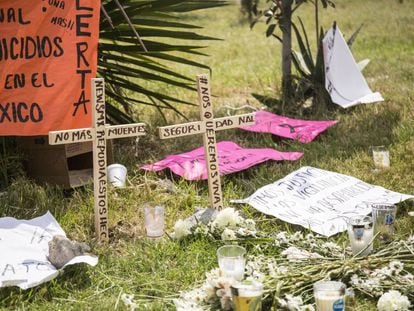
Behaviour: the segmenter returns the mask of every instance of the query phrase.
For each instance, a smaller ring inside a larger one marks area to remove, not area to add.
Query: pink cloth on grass
[[[303,143],[308,143],[315,139],[316,136],[339,121],[317,121],[294,119],[278,115],[265,111],[256,111],[256,124],[249,126],[243,126],[239,128],[249,131],[265,133],[271,133],[278,136],[297,140]]]
[[[242,148],[234,142],[228,141],[222,141],[217,144],[219,163],[219,167],[220,175],[224,175],[244,170],[252,166],[268,160],[289,160],[291,161],[299,159],[303,154],[302,152],[281,152],[277,150],[269,148],[262,148],[258,149],[248,148]],[[155,163],[142,166],[142,168],[146,170],[159,171],[168,168],[178,175],[188,180],[196,180],[207,179],[207,172],[204,151],[204,146],[181,154],[170,155],[162,160]]]

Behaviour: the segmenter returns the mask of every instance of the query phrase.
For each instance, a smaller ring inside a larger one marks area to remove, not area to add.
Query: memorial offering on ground
[[[372,212],[372,204],[385,202],[395,204],[414,197],[414,196],[391,191],[379,186],[372,185],[350,176],[307,166],[300,169],[273,183],[263,187],[246,199],[232,201],[238,203],[246,203],[265,214],[274,216],[284,221],[302,226],[320,234],[328,237],[347,229],[347,219],[359,215],[366,215]]]
[[[197,134],[203,134],[204,150],[208,183],[210,204],[212,208],[219,209],[223,209],[223,202],[217,152],[216,139],[215,131],[239,127],[243,125],[252,125],[255,121],[255,113],[220,118],[215,119],[213,115],[213,108],[211,99],[209,77],[205,74],[201,74],[197,76],[197,86],[201,121],[194,122],[163,127],[159,127],[159,134],[161,139],[173,138],[178,137]]]
[[[341,245],[318,235],[311,233],[305,234],[298,232],[292,234],[282,231],[275,234],[271,234],[266,237],[262,234],[260,239],[254,240],[237,240],[239,244],[245,243],[249,247],[243,281],[260,282],[263,286],[263,310],[274,308],[278,310],[315,310],[315,306],[338,303],[338,309],[344,294],[344,287],[351,289],[359,295],[365,298],[378,300],[378,306],[382,305],[384,311],[392,310],[384,307],[392,298],[388,292],[389,288],[397,289],[394,294],[396,304],[401,306],[401,310],[408,311],[411,305],[408,298],[413,299],[414,294],[412,290],[414,262],[412,254],[414,245],[414,236],[394,241],[377,249],[367,257],[359,258],[354,256],[349,246],[345,248]],[[223,310],[231,310],[233,306],[231,288],[239,282],[233,278],[224,275],[217,267],[206,273],[205,283],[198,283],[186,291],[180,292],[180,296],[174,302],[178,311],[221,308]],[[334,287],[321,292],[320,287],[314,296],[313,286],[319,282],[330,280],[342,283],[338,292]]]
[[[48,211],[45,215],[29,220],[20,220],[10,217],[0,218],[0,264],[0,287],[15,286],[25,289],[33,287],[57,277],[61,270],[67,266],[79,263],[86,263],[92,266],[97,264],[98,258],[85,252],[88,248],[84,245],[69,241],[66,237],[65,233],[53,216]],[[56,248],[57,252],[53,252],[50,247]]]
[[[49,131],[91,126],[92,115],[89,79],[96,76],[100,9],[100,2],[92,0],[40,1],[12,0],[14,1],[0,1],[0,31],[1,35],[0,46],[0,135],[46,135]]]
[[[92,99],[92,108],[93,127],[60,131],[53,131],[49,132],[49,144],[53,145],[58,144],[66,144],[70,143],[92,141],[93,147],[93,166],[94,188],[94,202],[95,224],[95,229],[97,237],[102,241],[107,241],[109,237],[108,234],[108,217],[107,194],[107,182],[106,139],[112,139],[146,135],[145,124],[139,123],[123,125],[106,126],[105,99],[105,88],[104,79],[100,78],[91,79]]]
[[[376,102],[383,101],[381,94],[377,92],[373,93],[369,87],[358,66],[338,26],[334,25],[326,34],[323,40],[323,52],[325,68],[325,85],[326,89],[330,95],[333,102],[344,108],[348,108],[360,104],[372,103]]]
[[[338,122],[334,120],[328,121],[300,120],[278,115],[267,111],[256,111],[256,122],[254,125],[244,126],[240,127],[241,129],[254,132],[265,133],[270,133],[277,136],[297,140],[303,143],[308,143],[312,141],[321,133]]]
[[[217,156],[220,175],[225,175],[241,171],[253,166],[269,160],[282,161],[294,161],[299,159],[304,154],[301,152],[283,152],[270,148],[243,148],[231,141],[223,141],[217,143]],[[198,148],[184,153],[174,155],[170,155],[156,163],[144,165],[142,168],[147,170],[158,171],[168,168],[176,174],[188,180],[202,180],[208,178],[204,149],[202,146]]]

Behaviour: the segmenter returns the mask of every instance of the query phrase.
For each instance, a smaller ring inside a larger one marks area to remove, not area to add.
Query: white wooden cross
[[[95,229],[97,236],[100,241],[108,241],[108,218],[107,195],[107,171],[106,148],[106,140],[111,139],[146,135],[145,124],[139,123],[125,125],[107,126],[105,123],[106,116],[105,109],[105,96],[104,79],[100,78],[93,78],[91,82],[92,116],[93,120],[92,127],[78,129],[49,132],[49,144],[53,145],[60,144],[74,143],[92,141],[93,143],[93,170],[94,192],[94,199]]]
[[[208,177],[209,197],[211,207],[219,210],[223,208],[223,202],[220,177],[218,165],[218,160],[215,131],[239,127],[243,125],[251,125],[255,124],[255,113],[244,114],[214,119],[213,114],[213,109],[211,100],[209,80],[206,74],[197,75],[197,85],[200,109],[200,121],[162,127],[159,128],[159,135],[161,139],[165,139],[198,134],[203,134],[203,138]]]

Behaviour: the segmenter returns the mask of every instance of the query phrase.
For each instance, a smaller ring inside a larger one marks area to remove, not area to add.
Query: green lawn
[[[201,239],[179,243],[166,239],[157,243],[144,238],[142,205],[147,201],[160,202],[166,206],[166,228],[170,232],[176,220],[191,215],[196,207],[208,205],[206,182],[187,182],[174,177],[177,192],[170,194],[152,185],[159,178],[170,177],[169,173],[145,173],[140,166],[172,153],[182,152],[201,145],[201,136],[160,142],[157,136],[156,126],[163,123],[154,110],[137,106],[135,115],[150,126],[150,135],[140,138],[138,151],[131,139],[115,142],[115,160],[128,166],[129,185],[126,189],[109,191],[109,220],[111,239],[109,245],[97,245],[93,232],[93,192],[91,186],[75,190],[70,196],[65,196],[60,189],[37,186],[23,177],[16,179],[0,198],[0,216],[32,218],[50,209],[70,238],[87,242],[101,259],[96,267],[81,266],[69,267],[64,274],[54,280],[26,291],[10,288],[0,289],[0,309],[8,310],[127,310],[119,297],[124,293],[134,294],[137,299],[151,300],[145,305],[140,305],[139,310],[160,310],[173,309],[170,297],[204,279],[204,273],[217,266],[216,249],[222,243]],[[371,89],[382,93],[385,101],[379,104],[363,105],[345,110],[340,109],[313,117],[320,119],[336,119],[340,122],[310,144],[277,140],[269,135],[232,130],[218,134],[218,140],[232,140],[246,147],[269,147],[284,151],[303,151],[304,155],[300,160],[292,163],[269,162],[240,173],[222,177],[225,204],[236,198],[244,198],[260,187],[270,183],[305,165],[313,166],[350,175],[401,193],[414,193],[414,18],[414,2],[407,0],[402,3],[396,0],[337,0],[337,8],[322,12],[321,23],[326,30],[335,19],[343,32],[348,37],[362,22],[364,26],[353,47],[354,56],[358,60],[369,58],[371,62],[364,72]],[[217,117],[227,112],[222,106],[261,105],[250,93],[255,93],[276,97],[280,96],[280,44],[274,39],[265,37],[265,24],[259,23],[251,30],[243,20],[235,4],[227,7],[189,14],[184,19],[204,27],[203,34],[218,37],[223,41],[205,42],[207,58],[195,58],[211,67],[213,101]],[[238,206],[245,215],[260,220],[259,229],[269,233],[287,229],[292,231],[301,229],[262,215],[249,206]],[[370,146],[384,145],[391,151],[391,169],[374,174]],[[414,218],[406,215],[413,205],[405,202],[399,212],[397,223],[398,236],[413,234]],[[355,310],[375,310],[375,301],[358,294]],[[171,88],[164,90],[173,96],[197,102],[197,94]],[[313,26],[313,11],[310,6],[301,8],[301,15],[312,34]],[[179,107],[193,120],[199,119],[197,107]],[[200,70],[189,67],[181,67],[176,70],[194,77]],[[167,113],[168,123],[185,121],[175,115]],[[340,243],[347,244],[346,234],[334,237]]]

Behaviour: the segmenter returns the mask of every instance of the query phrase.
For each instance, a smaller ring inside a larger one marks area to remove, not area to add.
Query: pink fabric
[[[278,136],[297,140],[303,143],[308,143],[315,139],[316,136],[339,121],[314,121],[294,119],[277,115],[266,111],[256,111],[256,124],[249,126],[243,126],[239,128],[249,131],[265,133],[271,133]]]
[[[220,176],[244,170],[252,166],[268,160],[289,160],[291,161],[299,159],[303,154],[302,152],[281,152],[271,148],[251,149],[242,148],[234,142],[227,141],[217,143]],[[168,168],[178,175],[188,180],[196,180],[207,179],[207,174],[204,151],[204,147],[201,147],[185,153],[174,155],[169,155],[164,159],[153,164],[144,165],[142,168],[146,170],[159,171]]]

